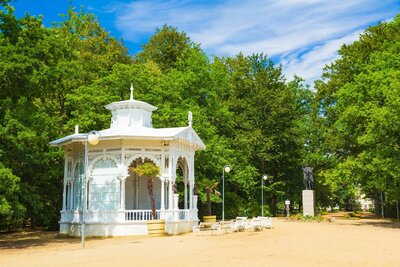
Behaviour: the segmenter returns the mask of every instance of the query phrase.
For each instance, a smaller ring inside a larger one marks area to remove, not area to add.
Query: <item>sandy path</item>
[[[398,246],[400,238],[400,224],[389,223],[385,225],[381,221],[373,220],[343,221],[337,220],[331,223],[303,222],[291,222],[274,219],[274,229],[266,230],[259,232],[245,232],[215,235],[195,236],[191,234],[159,238],[131,237],[103,239],[91,239],[86,242],[86,248],[82,250],[78,239],[49,240],[52,241],[20,248],[8,248],[0,238],[0,266],[186,266],[339,266],[400,266],[400,252]]]

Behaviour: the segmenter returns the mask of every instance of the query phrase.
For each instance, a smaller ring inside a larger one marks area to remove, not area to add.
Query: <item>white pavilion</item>
[[[197,196],[193,194],[195,180],[194,169],[194,161],[195,151],[206,149],[204,144],[192,127],[192,116],[189,111],[189,122],[187,127],[169,128],[152,128],[152,112],[158,108],[133,98],[133,89],[131,85],[130,100],[111,103],[105,107],[112,112],[111,125],[109,129],[99,131],[100,139],[98,145],[91,145],[87,142],[89,133],[80,133],[77,125],[73,134],[51,142],[50,144],[64,148],[65,163],[64,175],[63,198],[60,225],[60,233],[72,236],[80,236],[82,224],[84,221],[86,236],[105,236],[148,235],[147,220],[158,219],[165,219],[165,231],[169,234],[176,234],[190,231],[198,221]],[[153,182],[153,189],[156,207],[156,218],[153,218],[151,209],[146,177],[141,177],[131,169],[144,162],[151,162],[160,167],[161,173]],[[181,171],[180,187],[182,192],[176,192],[177,172],[178,167]],[[85,143],[88,149],[87,179],[85,179]],[[82,205],[86,200],[88,205]]]

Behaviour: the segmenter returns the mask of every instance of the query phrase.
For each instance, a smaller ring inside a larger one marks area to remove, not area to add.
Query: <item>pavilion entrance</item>
[[[128,170],[129,174],[125,181],[125,210],[151,210],[151,206],[149,193],[148,186],[148,177],[140,176],[132,170],[140,164],[147,162],[152,162],[147,159],[143,161],[141,158],[137,158],[130,165]],[[157,177],[153,177],[153,193],[155,201],[156,208],[158,211],[161,207],[161,180]]]

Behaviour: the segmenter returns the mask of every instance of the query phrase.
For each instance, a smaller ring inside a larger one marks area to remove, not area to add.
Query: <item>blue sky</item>
[[[210,55],[223,56],[233,56],[241,52],[247,55],[254,53],[267,53],[277,64],[282,62],[284,73],[289,79],[295,74],[304,78],[310,84],[321,75],[323,67],[338,57],[336,52],[343,43],[352,43],[368,26],[392,19],[400,10],[400,1],[396,0],[255,0],[248,1],[244,0],[189,1],[185,0],[144,0],[140,1],[126,0],[72,0],[72,4],[77,7],[84,5],[87,10],[97,15],[101,25],[111,32],[112,36],[123,39],[132,56],[140,50],[142,44],[146,43],[156,28],[166,24],[174,26],[185,32]],[[52,21],[60,20],[58,14],[67,12],[69,0],[19,0],[14,4],[18,17],[28,12],[32,15],[43,15],[45,24],[50,25]]]

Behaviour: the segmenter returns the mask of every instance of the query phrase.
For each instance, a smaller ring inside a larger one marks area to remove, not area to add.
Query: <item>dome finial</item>
[[[189,127],[192,127],[193,116],[191,111],[189,111],[188,114]]]
[[[133,100],[133,92],[134,88],[133,90],[133,85],[131,82],[130,92],[131,90],[130,95],[130,100]]]

